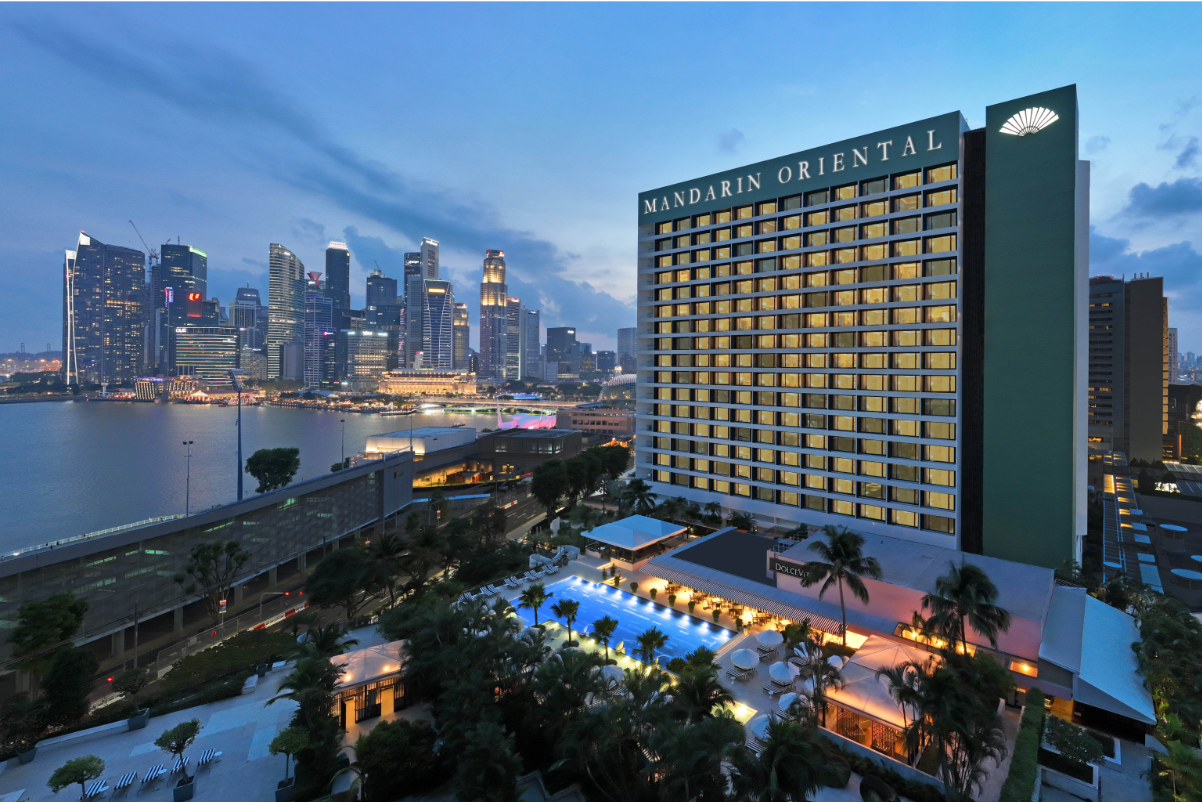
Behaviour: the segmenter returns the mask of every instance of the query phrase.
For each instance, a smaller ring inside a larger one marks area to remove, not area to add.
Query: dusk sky
[[[543,312],[543,326],[572,325],[595,349],[613,348],[616,328],[634,324],[636,195],[643,190],[959,109],[978,128],[986,105],[1076,82],[1080,98],[1081,156],[1092,161],[1092,274],[1163,274],[1181,350],[1202,351],[1202,89],[1197,70],[1202,11],[1196,4],[751,5],[291,4],[70,4],[0,5],[0,350],[60,348],[63,254],[82,230],[103,242],[140,248],[131,218],[154,248],[176,239],[208,251],[210,293],[226,304],[246,281],[266,295],[268,243],[283,242],[313,270],[322,270],[327,241],[346,240],[352,253],[352,301],[362,306],[365,278],[376,263],[393,278],[402,274],[402,256],[426,235],[441,241],[444,273],[471,310],[475,346],[481,261],[487,247],[506,251],[512,293]]]

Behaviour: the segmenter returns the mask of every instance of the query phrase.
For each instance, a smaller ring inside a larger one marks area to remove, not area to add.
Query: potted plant
[[[183,722],[163,732],[155,742],[156,746],[178,759],[182,759],[183,754],[192,744],[201,730],[201,722],[196,718]],[[182,771],[183,775],[177,783],[173,791],[174,802],[186,802],[193,798],[195,790],[195,777],[188,774],[185,767]]]
[[[657,589],[653,587],[649,589],[649,595],[651,600],[654,601],[657,595]]]
[[[118,677],[114,683],[113,689],[135,703],[135,713],[127,719],[127,726],[129,731],[146,728],[149,718],[149,708],[136,708],[137,694],[149,683],[149,671],[135,667],[128,670]]]
[[[106,764],[102,759],[92,754],[69,760],[53,772],[47,784],[55,794],[64,788],[77,783],[81,786],[81,800],[86,793],[86,784],[97,779],[105,772]]]
[[[692,615],[694,611],[696,605],[696,601],[690,600],[687,604],[689,614]]]
[[[38,740],[45,730],[44,700],[31,698],[29,694],[24,692],[15,694],[6,701],[0,711],[0,731],[4,741],[12,745],[17,754],[19,764],[24,765],[30,763],[36,757]]]
[[[715,608],[712,613],[714,623],[717,623],[720,617],[721,613],[720,609]]]
[[[676,596],[675,594],[669,594],[668,598],[668,602],[670,607],[674,607]]]
[[[631,582],[630,585],[632,594],[633,593],[637,593],[638,589],[638,583],[636,582]]]
[[[278,783],[275,795],[275,802],[292,802],[295,789],[295,777],[289,777],[289,765],[294,756],[309,745],[309,735],[303,728],[292,726],[278,733],[269,746],[269,751],[273,756],[281,754],[286,755],[285,772],[285,778]]]

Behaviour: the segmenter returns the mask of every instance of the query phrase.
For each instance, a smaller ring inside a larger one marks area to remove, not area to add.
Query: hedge
[[[1019,732],[1016,739],[1008,775],[1001,791],[999,802],[1029,802],[1035,789],[1040,745],[1042,739],[1044,712],[1044,694],[1036,688],[1027,692],[1026,703]]]
[[[832,749],[847,761],[853,771],[862,777],[873,776],[886,783],[899,794],[915,802],[945,802],[945,796],[937,786],[904,777],[897,772],[873,760],[853,753],[837,745],[832,745]]]
[[[295,647],[295,641],[289,632],[270,632],[262,630],[243,632],[215,646],[178,660],[163,679],[162,696],[173,697],[180,693],[197,689],[210,682],[226,678],[234,674],[252,669],[256,665],[270,662],[283,656]]]

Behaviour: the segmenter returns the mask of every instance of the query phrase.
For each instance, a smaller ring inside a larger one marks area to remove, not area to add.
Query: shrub
[[[696,605],[696,601],[690,600],[687,605],[689,614],[692,615],[694,611]]]
[[[181,659],[163,679],[163,693],[169,696],[184,691],[196,689],[209,682],[227,677],[241,671],[248,670],[259,664],[272,662],[296,646],[292,636],[285,632],[269,632],[260,630],[241,633],[216,646]]]
[[[873,777],[883,782],[905,797],[914,802],[946,802],[943,793],[935,786],[904,777],[897,772],[867,758],[850,752],[835,744],[832,749],[847,762],[853,772],[863,777]],[[1029,802],[1029,798],[1023,802]]]
[[[1063,755],[1041,748],[1038,752],[1038,762],[1045,767],[1087,783],[1092,783],[1094,767],[1068,758]]]
[[[1044,713],[1044,694],[1036,689],[1027,692],[1027,701],[1019,731],[1016,740],[1008,775],[1002,789],[999,802],[1029,802],[1035,786],[1040,744],[1042,737]]]
[[[445,773],[434,750],[436,735],[426,721],[410,722],[402,719],[392,722],[384,721],[376,725],[367,736],[362,736],[355,747],[358,766],[364,777],[364,799],[368,802],[390,802],[397,797],[397,790],[404,788],[406,794],[419,794],[432,789],[443,781]]]
[[[680,657],[675,657],[667,663],[668,670],[678,674],[685,669],[688,664],[686,660]]]
[[[676,594],[669,594],[668,599],[668,603],[670,607],[674,607],[676,599]]]
[[[712,613],[713,620],[716,624],[720,617],[721,613],[720,609],[714,609]]]
[[[1084,765],[1100,762],[1103,756],[1102,744],[1076,725],[1055,717],[1049,717],[1046,722],[1046,739],[1065,759]]]
[[[633,593],[637,593],[638,588],[639,586],[637,582],[631,582],[630,585],[632,594]]]
[[[657,594],[657,589],[653,587],[649,591],[650,600],[655,601]]]

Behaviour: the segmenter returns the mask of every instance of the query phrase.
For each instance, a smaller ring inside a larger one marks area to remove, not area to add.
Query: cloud
[[[1163,277],[1166,295],[1171,298],[1171,307],[1179,311],[1202,310],[1202,255],[1187,241],[1138,252],[1132,250],[1129,240],[1101,235],[1091,226],[1090,237],[1090,275],[1133,276],[1140,273]]]
[[[724,131],[719,135],[718,140],[719,149],[726,152],[734,153],[745,138],[744,132],[736,128],[731,128]]]
[[[1197,166],[1200,149],[1198,137],[1190,137],[1186,144],[1178,155],[1174,165],[1175,169],[1184,169]]]
[[[1106,149],[1112,141],[1109,137],[1102,135],[1095,135],[1088,140],[1085,147],[1086,152],[1090,154],[1098,153]]]
[[[1142,182],[1133,187],[1129,192],[1128,205],[1124,210],[1126,214],[1137,217],[1162,218],[1190,215],[1202,211],[1202,178],[1181,177],[1170,183],[1163,182],[1154,187]]]
[[[269,269],[269,265],[267,261],[253,259],[252,257],[241,257],[241,262],[262,271],[266,271]]]
[[[308,218],[300,218],[295,221],[293,228],[293,234],[299,238],[323,243],[327,242],[325,226]]]
[[[515,275],[514,285],[528,287],[532,296],[547,293],[557,300],[567,324],[584,328],[587,320],[611,318],[615,327],[633,320],[634,308],[585,282],[574,282],[565,274],[581,260],[534,234],[505,226],[495,208],[481,200],[451,194],[440,187],[424,185],[359,155],[341,143],[300,105],[268,84],[258,70],[227,52],[181,37],[149,50],[125,46],[119,38],[87,35],[45,18],[34,25],[14,22],[14,28],[29,42],[115,90],[142,93],[203,123],[221,122],[226,128],[240,128],[259,142],[272,141],[273,147],[246,154],[259,159],[259,171],[282,184],[311,193],[345,210],[382,224],[414,243],[426,235],[441,241],[444,249],[482,254],[488,248],[504,248]],[[325,231],[321,223],[307,221],[315,231]]]

